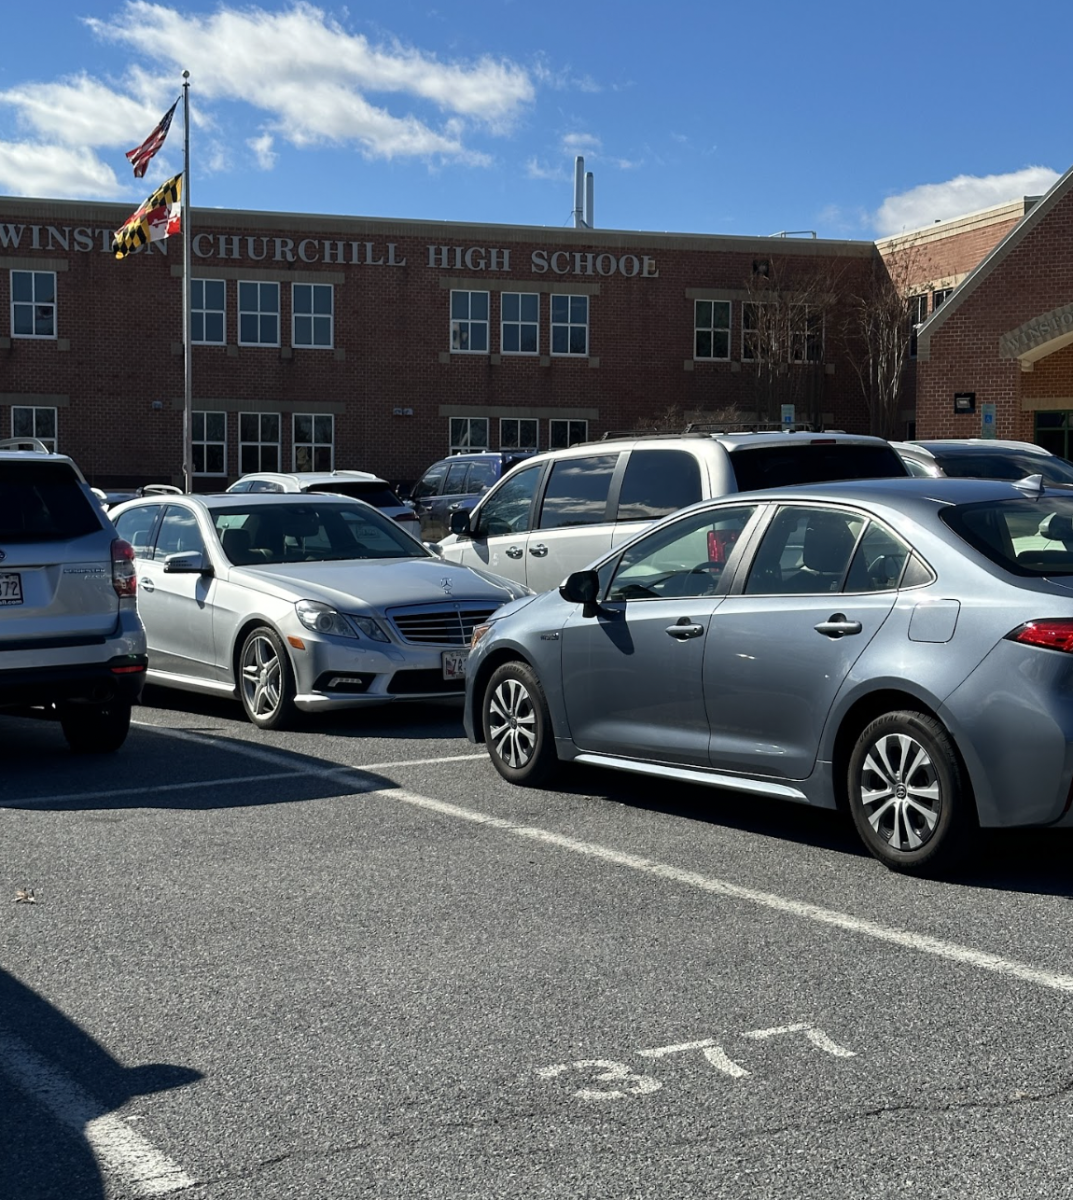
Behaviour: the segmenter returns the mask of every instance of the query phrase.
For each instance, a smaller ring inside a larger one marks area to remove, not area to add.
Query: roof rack
[[[26,436],[28,437],[16,437],[0,440],[0,450],[28,451],[48,454],[52,453],[48,446],[39,438]]]

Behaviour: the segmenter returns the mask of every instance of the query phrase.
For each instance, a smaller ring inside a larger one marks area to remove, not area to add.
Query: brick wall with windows
[[[650,425],[666,416],[777,421],[782,402],[794,402],[799,419],[864,432],[868,426],[858,384],[837,337],[764,373],[742,357],[742,321],[753,265],[760,259],[777,264],[780,280],[805,288],[819,276],[836,279],[848,295],[877,256],[873,244],[484,225],[193,209],[191,225],[196,318],[192,330],[192,387],[194,412],[218,414],[202,441],[198,465],[215,468],[222,453],[224,475],[198,475],[197,487],[215,488],[240,474],[240,446],[246,463],[277,455],[282,469],[313,459],[411,482],[456,443],[483,432],[492,451],[536,439],[536,444]],[[93,483],[180,482],[184,379],[181,242],[178,236],[117,261],[110,251],[111,233],[130,213],[126,206],[0,198],[0,414],[0,430],[9,429],[13,407],[56,409],[59,449],[74,456]],[[53,313],[55,336],[14,336],[12,279],[26,272],[55,279]],[[837,298],[825,328],[838,326]]]

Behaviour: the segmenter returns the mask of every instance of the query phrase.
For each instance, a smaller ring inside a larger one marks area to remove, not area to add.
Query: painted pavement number
[[[580,1088],[573,1093],[574,1097],[587,1101],[619,1100],[653,1093],[664,1085],[654,1076],[635,1072],[629,1064],[609,1059],[586,1059],[536,1069],[536,1074],[543,1079],[552,1079],[570,1071],[582,1071],[588,1073],[590,1086]],[[713,1038],[636,1051],[639,1058],[658,1059],[677,1054],[699,1051],[709,1064],[721,1073],[736,1079],[747,1077],[752,1073],[728,1055]],[[790,1034],[801,1034],[816,1048],[832,1056],[842,1058],[855,1057],[857,1053],[837,1043],[819,1028],[806,1023],[795,1024],[748,1031],[739,1034],[741,1038],[759,1041]],[[605,1085],[596,1088],[592,1084]]]

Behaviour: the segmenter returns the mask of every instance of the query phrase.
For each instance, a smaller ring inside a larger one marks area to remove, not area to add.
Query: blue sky
[[[1028,11],[986,0],[939,0],[913,8],[834,0],[640,3],[633,0],[469,0],[459,3],[370,0],[359,8],[293,3],[190,5],[54,0],[44,11],[27,4],[6,6],[0,55],[0,194],[137,203],[183,164],[181,118],[142,181],[134,179],[123,153],[143,140],[181,91],[183,69],[191,79],[191,196],[194,206],[564,227],[572,223],[574,159],[580,154],[594,177],[597,228],[750,235],[813,230],[822,238],[872,239],[1046,190],[1073,162],[1068,85],[1073,5],[1045,1]]]

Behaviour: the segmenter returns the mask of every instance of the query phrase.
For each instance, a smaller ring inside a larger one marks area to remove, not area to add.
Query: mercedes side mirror
[[[600,585],[598,573],[593,570],[584,570],[571,573],[559,587],[560,595],[569,602],[583,605],[582,617],[589,618],[596,616],[599,611],[598,597]]]
[[[199,550],[168,555],[164,561],[163,573],[172,574],[193,574],[209,576],[214,574],[213,567]]]

